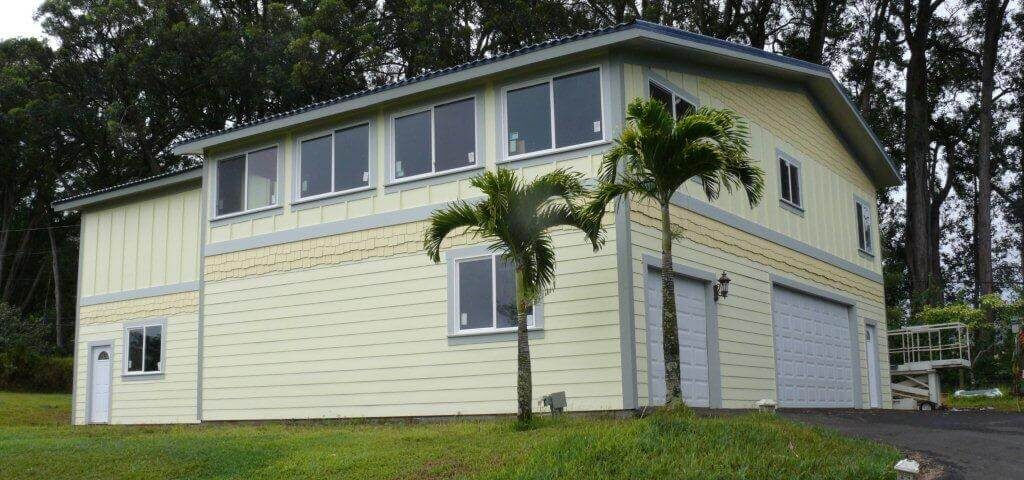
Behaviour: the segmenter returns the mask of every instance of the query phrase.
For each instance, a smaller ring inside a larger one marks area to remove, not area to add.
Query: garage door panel
[[[776,288],[773,296],[778,394],[780,405],[788,407],[852,407],[854,394],[852,373],[850,324],[848,307],[814,296],[783,288]]]
[[[707,308],[704,284],[698,281],[682,278],[677,278],[674,285],[676,298],[677,320],[680,349],[680,365],[681,387],[685,403],[690,406],[705,407],[710,406],[709,370],[707,344]],[[651,400],[654,405],[664,404],[666,397],[661,307],[662,303],[660,273],[651,271],[645,283],[645,293],[648,343],[648,356]]]

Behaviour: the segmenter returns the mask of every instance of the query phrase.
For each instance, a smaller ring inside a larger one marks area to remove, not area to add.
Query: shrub
[[[0,390],[30,391],[37,392],[70,392],[72,380],[73,360],[69,357],[56,357],[50,340],[51,332],[50,327],[38,317],[21,317],[18,311],[8,305],[0,303]]]

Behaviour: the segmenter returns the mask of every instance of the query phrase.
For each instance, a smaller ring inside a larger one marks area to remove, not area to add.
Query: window
[[[218,161],[216,173],[216,216],[222,216],[277,205],[277,147],[271,147]]]
[[[125,373],[132,374],[161,373],[163,371],[162,356],[163,352],[162,348],[163,324],[146,324],[144,325],[134,325],[125,328],[126,345],[125,364]]]
[[[307,198],[365,187],[369,186],[369,124],[364,124],[342,129],[300,142],[299,181],[299,198]]]
[[[505,94],[505,117],[507,141],[507,156],[510,157],[592,143],[603,139],[602,112],[600,73],[597,68],[586,71],[555,77],[541,83],[508,90]]]
[[[502,259],[500,255],[487,255],[487,256],[467,258],[457,261],[455,270],[456,306],[456,332],[513,329],[517,326],[516,288],[514,266]],[[534,326],[534,309],[532,305],[528,311],[528,326]]]
[[[864,202],[858,199],[855,203],[855,208],[858,236],[858,245],[860,250],[866,253],[872,253],[872,242],[873,238],[872,233],[872,218],[871,211],[866,202]]]
[[[649,81],[650,98],[661,101],[669,110],[675,121],[691,112],[696,109],[695,105],[654,81]]]
[[[476,144],[475,98],[470,98],[434,106],[426,110],[393,118],[393,147],[394,157],[392,175],[394,180],[413,178],[432,174],[469,168],[477,165],[475,152]]]
[[[800,168],[795,161],[779,156],[779,165],[781,188],[781,199],[785,202],[796,207],[802,207],[800,175]]]

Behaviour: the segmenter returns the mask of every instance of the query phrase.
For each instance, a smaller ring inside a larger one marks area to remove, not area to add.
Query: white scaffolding
[[[932,325],[913,326],[892,330],[888,333],[894,403],[905,407],[909,405],[924,410],[934,409],[941,404],[938,370],[945,368],[970,368],[970,332],[966,325],[955,322]]]

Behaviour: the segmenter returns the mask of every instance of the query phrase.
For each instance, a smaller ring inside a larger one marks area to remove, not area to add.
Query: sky
[[[4,39],[14,37],[43,37],[41,26],[33,20],[33,16],[36,10],[42,2],[42,0],[0,0],[0,39]]]

